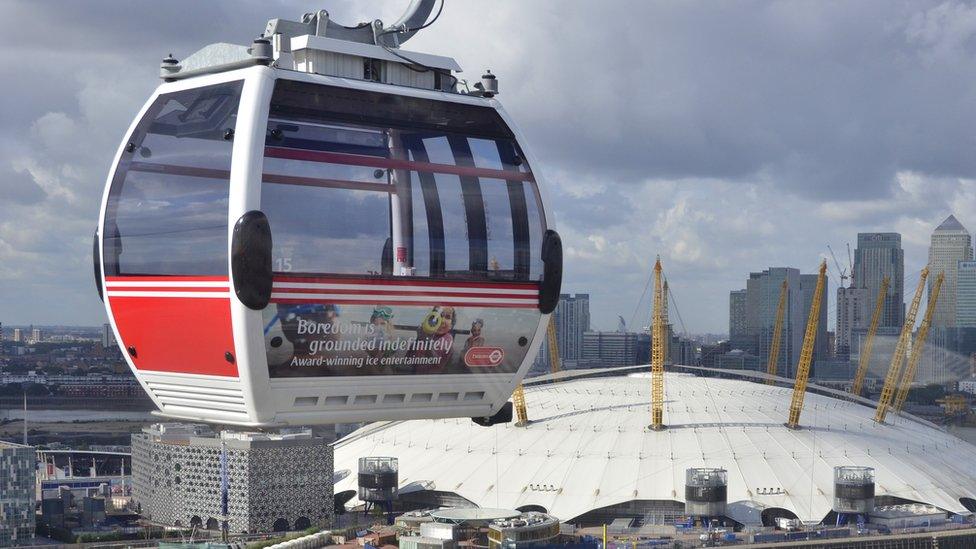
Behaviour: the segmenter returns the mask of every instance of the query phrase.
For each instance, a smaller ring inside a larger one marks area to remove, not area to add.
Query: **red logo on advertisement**
[[[406,247],[399,246],[396,250],[396,260],[399,262],[405,262],[407,259],[407,251]]]
[[[503,361],[505,354],[504,349],[497,347],[473,347],[464,354],[464,361],[467,366],[472,367],[493,367],[497,366]]]

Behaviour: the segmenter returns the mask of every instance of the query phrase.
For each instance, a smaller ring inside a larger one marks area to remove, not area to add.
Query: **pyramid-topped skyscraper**
[[[933,231],[929,253],[929,266],[931,275],[928,280],[930,294],[939,271],[945,273],[945,278],[932,320],[932,326],[953,327],[956,323],[958,265],[959,261],[969,261],[973,259],[973,251],[971,235],[954,215],[950,215]]]

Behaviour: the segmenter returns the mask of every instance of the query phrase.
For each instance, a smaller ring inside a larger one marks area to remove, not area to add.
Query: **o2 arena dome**
[[[509,423],[482,428],[468,419],[419,420],[370,424],[335,444],[336,497],[349,497],[356,488],[357,459],[364,456],[389,456],[399,458],[399,503],[405,507],[474,506],[548,512],[566,522],[585,526],[606,523],[621,517],[643,517],[645,523],[665,523],[683,516],[687,468],[721,468],[728,471],[727,517],[744,524],[771,524],[776,517],[798,518],[807,524],[831,520],[835,466],[874,467],[877,505],[922,502],[952,513],[967,514],[976,509],[976,447],[947,433],[935,425],[909,415],[889,414],[886,425],[873,422],[874,409],[870,401],[810,385],[798,430],[785,427],[793,387],[769,385],[753,381],[668,372],[665,377],[664,431],[650,431],[650,378],[646,367],[564,372],[527,381],[525,391],[530,423],[522,428]],[[353,495],[347,507],[361,504]]]

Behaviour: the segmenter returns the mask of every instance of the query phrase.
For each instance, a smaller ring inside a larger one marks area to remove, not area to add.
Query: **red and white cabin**
[[[510,120],[492,94],[457,93],[454,61],[425,55],[436,90],[371,80],[370,74],[393,75],[398,63],[379,46],[357,44],[329,52],[327,38],[275,36],[274,59],[249,61],[245,57],[162,84],[147,101],[120,146],[106,186],[94,250],[97,283],[121,348],[132,370],[163,415],[190,420],[262,427],[285,425],[494,415],[502,408],[536,356],[548,318],[559,296],[562,248],[545,209],[536,165]],[[366,69],[362,76],[311,74],[311,58],[324,66],[323,55]]]

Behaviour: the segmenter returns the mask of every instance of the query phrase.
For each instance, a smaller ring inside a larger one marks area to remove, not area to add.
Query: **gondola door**
[[[229,282],[227,263],[227,218],[233,137],[243,82],[239,80],[166,93],[158,97],[145,113],[124,146],[105,201],[102,252],[106,304],[130,364],[139,372],[173,373],[234,378],[238,376],[231,322]],[[216,407],[223,409],[233,406],[221,403]],[[243,414],[243,408],[235,403],[235,410]]]

